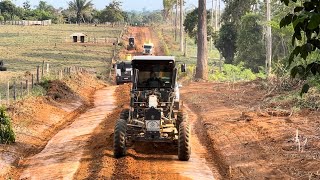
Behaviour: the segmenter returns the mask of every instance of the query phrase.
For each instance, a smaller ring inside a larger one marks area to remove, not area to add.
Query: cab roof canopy
[[[168,61],[175,61],[175,57],[173,56],[133,56],[132,61],[137,60],[153,61],[155,60]]]

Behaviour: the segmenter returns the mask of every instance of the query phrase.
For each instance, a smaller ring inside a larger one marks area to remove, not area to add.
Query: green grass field
[[[26,72],[35,73],[38,65],[42,66],[42,62],[49,63],[51,72],[55,70],[59,70],[65,67],[75,66],[93,69],[94,68],[96,72],[102,73],[106,72],[112,56],[114,47],[113,44],[114,38],[118,37],[124,28],[123,26],[118,27],[83,25],[79,26],[66,24],[67,25],[35,26],[26,26],[4,25],[0,25],[0,60],[4,61],[5,67],[7,67],[8,71],[0,71],[0,92],[3,98],[5,94],[8,80],[12,83],[14,78],[15,79],[20,82]],[[70,35],[76,32],[81,32],[87,35],[86,41],[90,39],[93,42],[79,43],[73,43]],[[97,43],[93,43],[94,38],[98,38],[101,40]],[[104,41],[108,39],[108,42]]]
[[[118,37],[123,27],[117,27],[97,26],[99,27],[84,25],[80,26],[76,25],[63,25],[41,26],[16,26],[8,25],[6,26],[0,26],[0,60],[3,60],[8,70],[7,72],[0,72],[0,81],[15,76],[20,75],[27,71],[34,72],[37,65],[41,65],[43,61],[49,63],[51,68],[58,68],[75,65],[77,66],[95,68],[99,71],[103,70],[106,61],[109,60],[112,55],[112,42],[108,43],[103,42],[99,43],[87,43],[83,44],[79,43],[72,43],[70,35],[75,32],[84,32],[92,41],[94,37],[99,38],[113,38]]]

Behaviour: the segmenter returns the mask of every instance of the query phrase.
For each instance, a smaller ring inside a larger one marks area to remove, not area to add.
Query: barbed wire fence
[[[67,77],[80,73],[91,73],[95,72],[84,68],[75,66],[60,68],[51,68],[50,63],[46,63],[43,61],[42,65],[37,65],[34,72],[25,72],[24,76],[16,77],[9,79],[5,82],[0,83],[0,106],[4,105],[8,106],[17,101],[29,96],[36,94],[39,89],[45,81],[52,80],[62,80]]]
[[[92,74],[96,71],[75,66],[63,67],[64,68],[58,67],[51,67],[51,63],[43,61],[42,64],[36,66],[34,71],[32,73],[28,71],[22,76],[16,77],[11,78],[7,80],[0,80],[0,106],[4,105],[8,106],[15,102],[24,98],[32,95],[36,93],[35,91],[39,90],[43,82],[49,79],[52,80],[61,80],[72,75],[79,73],[88,73]],[[113,51],[112,56],[107,64],[109,67],[109,74],[107,74],[109,81],[112,81],[114,77],[113,74],[113,64],[118,61],[120,51],[119,44],[122,37],[128,30],[126,24],[123,29],[120,33],[116,38],[104,38],[100,41],[109,43],[113,42],[114,47]]]
[[[114,44],[114,48],[113,52],[112,57],[110,60],[110,66],[109,75],[108,77],[109,81],[115,80],[114,79],[114,72],[113,74],[114,67],[113,65],[120,59],[119,55],[120,51],[119,53],[118,49],[119,51],[118,46],[120,42],[120,41],[124,35],[128,33],[128,27],[129,26],[125,25],[123,30],[121,31]],[[124,45],[123,43],[122,45]]]

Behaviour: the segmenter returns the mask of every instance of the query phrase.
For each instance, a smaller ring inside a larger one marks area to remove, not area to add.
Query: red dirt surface
[[[89,114],[88,119],[98,118],[94,115],[99,114],[99,123],[93,130],[75,138],[68,139],[66,146],[76,146],[81,154],[57,150],[45,155],[45,162],[57,159],[61,162],[76,155],[76,159],[69,161],[76,164],[71,176],[66,172],[67,166],[58,164],[54,169],[57,177],[69,177],[73,179],[320,179],[320,138],[319,112],[305,110],[295,114],[290,111],[290,103],[280,106],[288,108],[280,111],[277,104],[268,104],[265,99],[273,95],[264,89],[261,81],[234,84],[222,83],[194,82],[187,84],[181,89],[181,93],[185,109],[189,115],[192,126],[192,153],[190,161],[186,162],[177,161],[177,148],[169,144],[138,143],[128,149],[127,156],[119,159],[113,158],[113,140],[114,126],[122,109],[128,107],[130,86],[127,84],[116,87],[113,97],[116,101],[110,106],[114,106],[114,110],[104,118],[100,116],[102,112]],[[14,165],[19,169],[13,168],[9,177],[19,178],[22,172],[26,172],[28,178],[32,171],[27,170],[32,164],[36,167],[37,163],[33,164],[23,158],[42,156],[40,152],[48,142],[51,147],[55,147],[54,142],[58,145],[60,141],[54,141],[55,136],[64,131],[82,133],[73,125],[81,122],[81,115],[87,115],[86,110],[96,112],[93,102],[110,103],[107,97],[102,98],[98,96],[93,97],[93,92],[102,85],[95,80],[86,77],[76,76],[74,81],[70,80],[65,81],[70,89],[61,89],[65,85],[58,82],[50,88],[59,90],[54,92],[52,97],[57,93],[64,97],[72,99],[71,101],[54,101],[55,98],[44,98],[31,99],[11,108],[11,112],[14,119],[15,128],[18,133],[18,144],[9,146],[0,146],[2,158],[15,159]],[[137,46],[148,38],[155,44],[157,55],[162,55],[159,39],[155,31],[148,27],[131,27],[128,32],[137,34]],[[76,92],[80,96],[74,96],[70,91]],[[49,165],[44,162],[43,166]]]
[[[313,112],[309,114],[299,115],[292,115],[280,112],[279,114],[277,110],[261,109],[262,105],[265,104],[263,97],[267,94],[259,82],[251,82],[232,85],[222,83],[192,83],[182,88],[182,97],[188,105],[198,116],[200,129],[205,130],[200,133],[206,138],[209,149],[213,155],[222,177],[232,179],[320,179],[320,159],[319,118],[318,120],[319,112]],[[301,146],[299,151],[299,140]]]
[[[56,133],[71,123],[75,118],[89,107],[91,106],[90,98],[95,90],[104,86],[104,84],[96,80],[89,74],[79,74],[70,78],[64,79],[64,82],[56,81],[49,85],[49,96],[37,97],[33,97],[17,102],[9,107],[8,111],[12,119],[14,128],[16,135],[16,143],[11,145],[0,145],[0,164],[2,171],[0,171],[0,179],[5,177],[19,178],[19,170],[17,168],[25,157],[31,156],[39,152]],[[59,94],[60,99],[57,101],[50,95]],[[8,170],[12,173],[7,174]],[[84,83],[87,86],[83,87]]]
[[[120,58],[124,60],[125,54],[130,54],[133,56],[135,56],[142,55],[143,49],[142,47],[144,43],[146,43],[150,41],[154,44],[155,48],[155,52],[154,55],[163,55],[163,49],[160,45],[158,35],[152,27],[129,27],[128,30],[128,34],[123,37],[123,39],[125,42],[127,48],[128,43],[128,39],[129,37],[133,37],[135,38],[135,42],[137,49],[135,50],[129,50],[123,49],[120,53]]]

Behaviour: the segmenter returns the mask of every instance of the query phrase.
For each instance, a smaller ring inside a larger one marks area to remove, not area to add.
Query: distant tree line
[[[100,10],[94,9],[91,1],[87,0],[72,0],[68,2],[68,8],[56,8],[49,4],[45,1],[40,1],[38,5],[32,8],[29,0],[25,1],[21,7],[16,5],[10,0],[2,0],[0,3],[0,21],[25,20],[46,20],[51,19],[53,23],[79,23],[77,24],[86,23],[102,23],[109,22],[113,23],[118,22],[124,22],[135,23],[139,24],[142,23],[161,22],[163,18],[161,12],[150,12],[146,11],[142,12],[138,12],[134,11],[130,12],[126,12],[121,9],[121,2],[117,0],[114,0],[107,5],[104,9]]]

